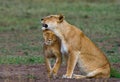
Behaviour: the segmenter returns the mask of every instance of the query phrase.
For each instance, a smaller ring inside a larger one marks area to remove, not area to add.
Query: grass
[[[8,55],[10,56],[0,56],[0,63],[3,64],[40,64],[44,62],[44,58],[40,56],[31,56],[33,55],[29,56],[14,56]]]
[[[120,72],[119,72],[115,69],[112,68],[111,71],[111,77],[118,78],[120,78]]]
[[[66,20],[70,23],[73,24],[78,27],[91,39],[103,50],[109,59],[111,63],[119,63],[120,61],[120,38],[119,40],[120,34],[120,17],[120,5],[119,0],[115,0],[118,2],[116,2],[112,0],[102,0],[96,1],[98,0],[91,1],[93,0],[87,0],[83,1],[79,0],[72,1],[72,0],[67,1],[59,0],[58,1],[54,0],[50,1],[46,0],[1,0],[0,3],[0,54],[0,64],[31,64],[42,63],[44,62],[43,55],[43,51],[42,46],[43,42],[42,33],[40,23],[40,19],[45,16],[51,14],[60,14],[58,13],[65,15]]]

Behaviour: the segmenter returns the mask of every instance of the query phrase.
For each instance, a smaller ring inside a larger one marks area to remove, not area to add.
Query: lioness
[[[67,71],[65,75],[63,75],[63,78],[77,78],[75,79],[84,78],[109,78],[110,76],[110,66],[109,62],[104,54],[89,38],[79,29],[73,25],[70,24],[64,20],[64,16],[60,15],[51,15],[46,17],[45,16],[42,20],[41,18],[41,22],[43,26],[42,28],[43,30],[48,29],[54,32],[56,36],[58,36],[60,38],[61,42],[61,50],[62,54],[68,54],[67,69]],[[78,65],[78,66],[82,74],[83,75],[79,75],[73,74],[73,71],[76,65],[77,63]]]
[[[60,50],[60,40],[58,38],[52,31],[48,30],[43,30],[44,45],[44,49],[45,59],[47,69],[48,75],[49,78],[54,77],[52,78],[56,78],[57,73],[60,67],[62,60],[62,56]],[[56,61],[52,69],[50,59],[52,58],[56,59]]]

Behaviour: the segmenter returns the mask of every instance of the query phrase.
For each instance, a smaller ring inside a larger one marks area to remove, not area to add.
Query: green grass
[[[120,78],[120,72],[119,72],[115,69],[112,68],[111,71],[111,77],[116,78]]]
[[[41,56],[34,56],[30,55],[32,56],[0,56],[0,64],[40,64],[44,62],[44,58]]]
[[[40,21],[41,18],[47,15],[54,14],[60,14],[58,13],[65,15],[65,19],[70,23],[78,27],[91,39],[103,50],[109,59],[111,63],[119,63],[120,61],[120,55],[119,44],[120,38],[119,40],[120,34],[120,28],[119,30],[120,22],[120,4],[119,0],[115,0],[118,2],[116,2],[112,0],[98,0],[100,1],[94,0],[87,0],[83,1],[79,0],[71,0],[67,1],[63,0],[57,0],[59,1],[54,0],[50,1],[46,0],[1,0],[0,3],[0,59],[8,59],[6,63],[5,61],[4,64],[11,64],[11,59],[15,57],[14,62],[12,60],[12,64],[18,64],[20,63],[22,59],[22,64],[31,62],[24,59],[29,59],[30,54],[34,57],[40,56],[43,58],[43,48],[42,50],[43,41],[41,28]],[[40,57],[38,57],[36,61],[40,61],[39,60]],[[0,62],[1,65],[4,62]]]

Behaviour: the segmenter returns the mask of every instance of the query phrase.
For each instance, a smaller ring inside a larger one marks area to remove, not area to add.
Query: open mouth
[[[42,24],[43,27],[47,28],[49,26],[46,24]]]

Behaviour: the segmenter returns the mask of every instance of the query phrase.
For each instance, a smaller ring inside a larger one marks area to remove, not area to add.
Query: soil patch
[[[116,63],[111,66],[116,69],[120,72],[120,64],[118,63]]]
[[[67,66],[61,66],[61,67],[58,74],[59,76],[59,77],[55,79],[51,79],[47,78],[47,76],[46,69],[44,64],[39,64],[37,65],[0,65],[0,82],[120,82],[120,79],[115,78],[103,79],[82,79],[78,80],[74,79],[63,79],[61,78],[64,73],[65,75],[66,67]],[[78,69],[76,67],[74,72],[77,74],[79,73]],[[118,66],[119,68],[120,64],[119,65],[117,64],[117,65],[114,66],[118,67],[117,66],[118,65]]]

